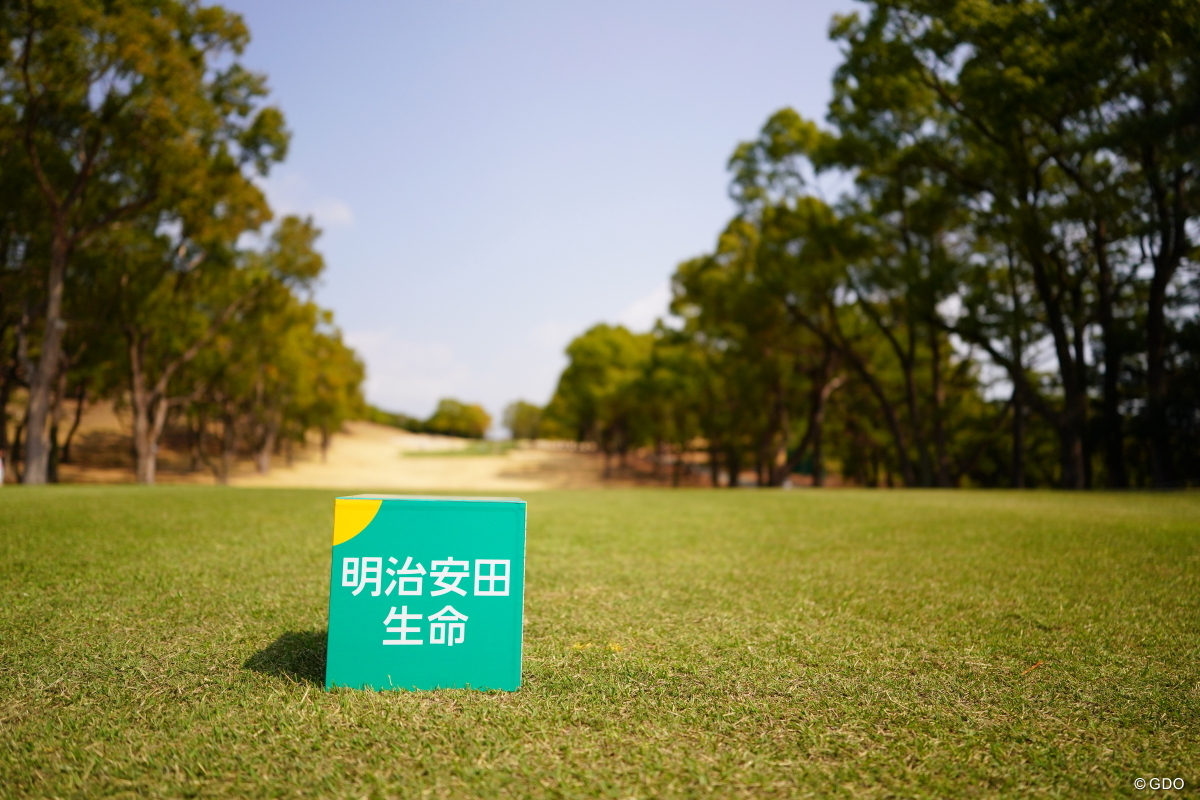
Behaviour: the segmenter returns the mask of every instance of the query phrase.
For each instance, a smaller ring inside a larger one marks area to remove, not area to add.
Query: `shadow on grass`
[[[265,648],[251,656],[243,665],[246,669],[268,675],[290,678],[295,681],[324,686],[326,662],[327,630],[287,631]]]

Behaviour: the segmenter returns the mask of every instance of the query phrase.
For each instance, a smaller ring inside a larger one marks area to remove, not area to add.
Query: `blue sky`
[[[808,117],[823,118],[839,51],[826,37],[830,15],[853,10],[850,0],[739,0],[735,2],[382,2],[326,3],[234,0],[229,6],[246,16],[253,38],[243,63],[268,74],[274,102],[282,107],[294,134],[289,158],[265,182],[276,212],[313,214],[325,232],[319,244],[329,266],[318,294],[368,365],[367,399],[385,408],[425,417],[443,395],[483,404],[496,416],[509,401],[520,398],[543,404],[552,392],[570,339],[598,321],[619,322],[644,331],[666,310],[668,278],[677,263],[708,250],[731,213],[725,164],[737,141],[752,138],[770,113],[789,104]]]

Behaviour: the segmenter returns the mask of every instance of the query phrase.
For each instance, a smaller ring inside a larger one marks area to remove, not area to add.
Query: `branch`
[[[155,383],[153,394],[156,398],[162,398],[166,396],[168,382],[175,372],[185,364],[189,362],[206,346],[214,339],[224,324],[238,311],[254,298],[258,291],[256,287],[227,305],[211,322],[204,334],[189,347],[166,366]]]
[[[988,337],[957,326],[949,325],[939,318],[932,322],[946,332],[955,334],[972,343],[982,347],[995,362],[1003,367],[1020,390],[1022,394],[1039,413],[1051,420],[1056,420],[1059,415],[1040,393],[1036,392],[1027,380],[1023,368],[1019,368],[1012,360],[998,351]]]
[[[61,222],[60,218],[62,206],[44,170],[40,156],[33,142],[33,131],[37,117],[35,96],[29,70],[30,51],[33,45],[34,29],[32,21],[32,11],[31,4],[26,4],[29,18],[29,26],[26,33],[21,61],[21,74],[27,97],[23,140],[32,165],[34,174],[40,188],[57,222]]]

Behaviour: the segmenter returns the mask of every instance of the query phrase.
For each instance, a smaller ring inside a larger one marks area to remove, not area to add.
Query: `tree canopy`
[[[59,460],[69,455],[70,433],[60,442],[65,401],[76,400],[76,423],[84,402],[107,396],[131,408],[138,480],[154,483],[160,443],[169,422],[188,431],[194,461],[207,461],[210,450],[220,451],[225,468],[213,468],[222,480],[234,455],[252,453],[264,471],[273,452],[317,427],[326,435],[361,406],[362,365],[342,342],[330,314],[311,302],[311,290],[323,268],[312,221],[289,217],[272,224],[272,213],[256,181],[286,155],[289,137],[280,109],[267,103],[266,77],[247,71],[238,60],[250,37],[242,18],[218,6],[166,0],[111,4],[89,0],[36,0],[0,6],[0,417],[0,457],[19,453],[25,483],[54,481]],[[8,404],[18,390],[26,395],[15,441],[8,441]],[[246,248],[239,243],[253,233],[268,233],[266,248]],[[220,427],[220,446],[210,441]]]
[[[830,31],[843,53],[824,127],[786,108],[770,116],[757,137],[736,147],[729,164],[736,214],[719,236],[713,252],[680,264],[674,276],[671,310],[682,324],[645,335],[641,349],[614,343],[639,337],[599,326],[578,337],[547,413],[605,449],[635,445],[707,451],[712,478],[733,484],[750,463],[760,483],[782,484],[801,471],[819,486],[829,464],[853,482],[923,485],[1179,486],[1200,483],[1200,408],[1195,403],[1200,125],[1200,7],[1161,0],[981,4],[967,0],[873,0],[863,12],[834,18]]]

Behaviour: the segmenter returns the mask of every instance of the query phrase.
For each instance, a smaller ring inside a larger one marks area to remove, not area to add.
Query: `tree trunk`
[[[1099,222],[1095,234],[1098,272],[1097,289],[1098,314],[1104,350],[1104,368],[1102,410],[1106,483],[1108,488],[1126,488],[1128,484],[1124,455],[1123,419],[1120,412],[1119,377],[1123,355],[1119,333],[1116,328],[1113,311],[1115,301],[1111,269],[1107,256],[1104,222]]]
[[[23,483],[32,485],[43,484],[47,482],[50,455],[49,422],[52,390],[62,366],[62,343],[66,325],[62,312],[66,268],[70,246],[64,225],[60,223],[55,226],[50,247],[50,260],[46,286],[47,294],[46,309],[40,355],[36,367],[29,376],[28,422],[26,427],[25,464]]]
[[[269,473],[271,466],[271,456],[275,446],[278,432],[278,422],[273,413],[266,426],[266,430],[255,458],[257,471],[264,475]]]
[[[27,413],[16,427],[13,440],[10,465],[16,482],[22,482],[23,472],[23,456],[24,432],[27,427]]]
[[[886,424],[894,442],[900,467],[902,479],[907,487],[917,485],[916,477],[909,454],[907,440],[903,433],[893,406],[884,392],[882,387],[868,369],[862,359],[848,347],[842,352],[847,355],[879,404]],[[888,485],[891,486],[891,474],[889,465],[888,470]]]
[[[133,416],[133,441],[135,457],[135,476],[138,483],[153,484],[156,478],[157,440],[153,432],[155,412],[153,392],[146,386],[147,380],[144,369],[144,341],[140,334],[129,332],[127,337],[130,365],[130,393]]]
[[[188,446],[190,460],[189,471],[194,472],[198,471],[202,462],[201,449],[203,445],[203,430],[206,420],[204,414],[199,413],[194,416],[189,413],[187,418]]]
[[[820,413],[814,416],[813,422],[812,451],[812,487],[817,488],[825,486],[825,476],[823,452],[823,435],[824,409],[823,404]]]
[[[788,308],[793,317],[810,330],[827,346],[842,354],[860,375],[879,404],[889,431],[895,444],[898,458],[905,483],[910,486],[915,485],[916,478],[908,451],[907,441],[899,425],[895,410],[879,383],[871,373],[866,364],[846,339],[837,322],[836,309],[831,316],[832,326],[838,337],[823,328],[807,315],[790,303]]]
[[[880,385],[871,377],[868,384],[879,403],[884,415],[885,421],[895,444],[902,478],[906,486],[915,486],[917,482],[908,451],[906,438],[903,434],[891,403],[886,398]],[[891,484],[891,474],[889,465],[888,470],[889,487]],[[860,369],[860,374],[866,378],[866,373]]]
[[[1086,393],[1081,390],[1083,363],[1076,363],[1072,353],[1072,347],[1063,317],[1062,298],[1053,288],[1045,264],[1046,254],[1030,249],[1027,259],[1032,269],[1035,287],[1046,311],[1046,321],[1052,335],[1064,396],[1063,409],[1050,420],[1055,425],[1060,440],[1061,486],[1067,489],[1083,489],[1085,484],[1085,473],[1082,440],[1082,429],[1086,414]],[[1059,263],[1057,271],[1062,272],[1067,268]]]
[[[1147,385],[1148,393],[1147,414],[1152,481],[1155,488],[1166,488],[1175,485],[1174,465],[1171,449],[1169,422],[1167,418],[1166,399],[1167,394],[1165,357],[1166,345],[1165,294],[1168,283],[1167,272],[1156,265],[1149,292],[1146,325],[1147,349]]]
[[[156,445],[151,434],[152,426],[147,408],[134,406],[134,444],[136,464],[135,469],[135,478],[138,483],[151,485],[155,483],[156,477]]]
[[[52,413],[49,436],[50,448],[49,456],[47,464],[47,483],[54,484],[59,482],[58,468],[60,457],[60,449],[58,445],[58,422]]]
[[[1012,443],[1012,470],[1011,481],[1014,488],[1021,489],[1025,488],[1025,471],[1024,467],[1025,447],[1024,437],[1025,429],[1025,416],[1019,383],[1014,382],[1012,401],[1014,413]]]
[[[820,445],[828,398],[844,383],[844,377],[840,375],[830,379],[835,355],[831,349],[826,348],[824,359],[820,367],[811,373],[812,385],[809,416],[804,436],[786,465],[786,478],[800,465],[810,448],[814,448],[813,465],[821,458],[822,454],[815,452]],[[813,479],[813,487],[819,486],[816,467],[814,465]],[[823,481],[823,471],[820,480]]]
[[[933,482],[933,469],[927,444],[925,439],[923,421],[921,417],[916,389],[914,357],[911,347],[909,353],[900,359],[905,382],[905,398],[908,409],[914,444],[917,450],[919,471],[918,485],[922,487],[930,487]]]
[[[1081,287],[1077,285],[1072,292],[1074,308],[1073,335],[1076,371],[1076,402],[1074,418],[1076,423],[1080,442],[1082,473],[1082,488],[1091,489],[1093,485],[1092,442],[1091,432],[1087,424],[1089,406],[1088,397],[1088,379],[1085,342],[1087,322],[1086,311],[1083,306]]]
[[[729,471],[729,475],[728,488],[738,488],[740,484],[741,461],[739,449],[735,445],[730,447],[727,452],[727,460]]]
[[[218,475],[218,482],[222,485],[227,485],[234,465],[236,453],[236,420],[232,413],[226,412],[223,416],[222,448],[221,452],[220,469]]]
[[[49,437],[50,449],[47,467],[47,483],[59,483],[58,467],[61,451],[58,438],[59,426],[61,419],[63,401],[65,397],[67,386],[67,372],[65,366],[60,371],[53,396],[50,414],[51,423]]]
[[[1011,480],[1013,488],[1021,489],[1025,488],[1025,405],[1023,391],[1025,380],[1024,367],[1023,324],[1022,304],[1017,285],[1015,258],[1010,248],[1008,254],[1008,268],[1009,290],[1013,313],[1012,328],[1010,335],[1011,364],[1009,371],[1013,384],[1012,403],[1014,412],[1012,446],[1012,471]]]
[[[1084,451],[1078,406],[1087,399],[1076,396],[1067,398],[1072,406],[1064,411],[1057,426],[1060,444],[1061,484],[1064,489],[1085,489]]]
[[[75,435],[80,425],[82,416],[86,402],[86,394],[87,378],[80,380],[76,402],[76,407],[72,425],[68,433],[62,449],[61,463],[71,463],[70,449]]]
[[[931,411],[934,441],[936,469],[935,478],[937,487],[950,487],[951,483],[946,437],[942,415],[945,397],[941,373],[939,331],[933,326],[929,326],[929,344],[931,355],[931,391],[932,407]]]
[[[720,484],[719,474],[720,470],[719,449],[715,444],[710,444],[709,449],[709,463],[711,482],[713,488],[718,488]]]
[[[1147,372],[1147,409],[1148,433],[1152,479],[1155,488],[1166,488],[1176,485],[1176,481],[1167,408],[1167,366],[1166,362],[1167,334],[1165,311],[1166,296],[1170,283],[1184,256],[1193,246],[1188,235],[1187,225],[1193,211],[1186,203],[1185,173],[1178,168],[1168,176],[1163,173],[1156,150],[1148,147],[1143,154],[1143,173],[1150,177],[1149,186],[1154,203],[1155,221],[1158,232],[1158,248],[1153,254],[1154,271],[1148,292],[1146,322]],[[1170,185],[1164,186],[1164,178]]]
[[[869,469],[867,469],[868,464],[863,464],[866,471],[866,485],[871,488],[878,488],[880,468],[878,450],[869,444],[864,442],[861,446],[869,455]]]
[[[825,477],[823,447],[823,434],[826,411],[829,399],[832,395],[845,381],[844,375],[838,375],[829,380],[824,380],[828,376],[832,358],[827,363],[822,374],[824,382],[814,394],[813,411],[810,423],[812,450],[812,487],[821,487],[825,485]]]
[[[782,396],[783,390],[780,386],[776,417],[778,430],[774,436],[775,444],[773,451],[769,454],[768,469],[771,486],[782,486],[790,477],[792,470],[792,463],[788,456],[787,448],[791,435],[791,419]]]
[[[7,407],[10,399],[12,386],[15,381],[15,370],[7,363],[2,363],[0,367],[0,411],[0,460],[9,465],[10,445],[8,437],[7,424],[8,420]]]

